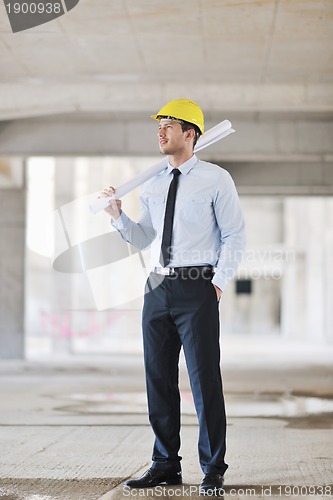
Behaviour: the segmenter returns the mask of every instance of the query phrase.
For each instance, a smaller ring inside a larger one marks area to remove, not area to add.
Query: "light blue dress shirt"
[[[209,264],[217,268],[212,282],[224,291],[227,281],[234,276],[236,272],[243,255],[245,244],[244,221],[237,192],[233,181],[229,173],[224,169],[214,164],[202,161],[194,155],[179,167],[180,173],[175,208],[172,238],[172,257],[168,267],[200,266]],[[122,211],[121,216],[111,223],[119,232],[124,240],[140,249],[144,249],[151,245],[151,264],[153,268],[162,266],[159,262],[164,221],[164,216],[169,185],[173,177],[172,172],[173,168],[169,163],[165,170],[145,183],[140,199],[140,209],[138,223],[134,222]]]

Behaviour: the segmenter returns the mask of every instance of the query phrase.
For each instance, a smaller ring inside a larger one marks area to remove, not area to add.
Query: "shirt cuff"
[[[229,280],[229,278],[221,273],[216,273],[213,278],[212,281],[213,285],[216,285],[223,293]]]
[[[128,218],[124,212],[122,210],[120,217],[116,220],[115,220],[111,218],[111,225],[117,229],[117,230],[121,230],[125,229],[126,226],[128,221]]]

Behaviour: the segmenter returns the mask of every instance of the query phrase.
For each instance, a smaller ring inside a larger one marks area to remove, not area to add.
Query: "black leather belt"
[[[167,276],[179,276],[193,279],[197,279],[200,276],[206,278],[211,278],[214,274],[214,270],[213,266],[209,265],[199,266],[177,267],[167,267],[169,268],[155,267],[152,272],[162,275]]]

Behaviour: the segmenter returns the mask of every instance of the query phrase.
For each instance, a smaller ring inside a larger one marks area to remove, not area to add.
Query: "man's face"
[[[180,123],[170,120],[162,119],[159,124],[158,133],[159,142],[159,146],[161,154],[169,155],[173,155],[180,152],[184,149],[185,145],[185,134],[182,130]]]

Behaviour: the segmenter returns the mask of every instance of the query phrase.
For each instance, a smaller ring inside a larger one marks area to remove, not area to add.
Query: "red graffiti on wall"
[[[48,336],[67,337],[85,337],[95,335],[102,332],[107,328],[124,317],[126,313],[125,311],[118,311],[107,314],[105,319],[101,320],[98,317],[98,313],[94,312],[87,314],[88,320],[87,325],[83,328],[73,327],[74,319],[71,311],[66,311],[62,313],[54,312],[48,312],[44,310],[40,310],[40,321],[42,329]]]

